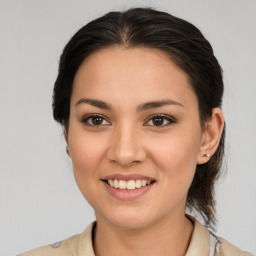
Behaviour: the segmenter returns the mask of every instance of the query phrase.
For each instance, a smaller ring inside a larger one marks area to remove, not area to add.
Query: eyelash
[[[153,115],[148,118],[144,125],[147,126],[153,126],[158,128],[165,127],[177,122],[175,119],[170,117],[166,115],[160,114],[156,114],[158,115]],[[107,125],[111,124],[104,116],[97,114],[93,114],[86,116],[82,119],[82,123],[86,125],[87,126],[98,128],[98,127]],[[99,118],[103,120],[103,122],[107,122],[107,124],[101,124],[97,125],[92,123],[92,118]],[[149,123],[151,121],[152,123],[154,118],[157,119],[162,119],[164,123],[165,124],[158,125],[150,124],[146,124]],[[91,120],[91,123],[89,123],[89,120]],[[165,122],[167,121],[168,123]]]
[[[104,125],[108,125],[110,124],[110,122],[106,120],[107,119],[103,116],[98,114],[93,114],[85,116],[82,120],[82,123],[86,125],[87,126],[94,127],[98,127]],[[102,124],[96,125],[92,123],[91,124],[87,121],[93,118],[100,118],[105,121],[107,121],[109,124]]]
[[[162,125],[158,125],[160,126],[152,124],[150,125],[145,125],[148,126],[153,126],[159,128],[165,127],[177,122],[174,118],[172,118],[169,116],[162,114],[156,114],[158,115],[153,115],[148,118],[146,123],[149,123],[149,121],[153,122],[154,117],[156,119],[163,119],[165,123],[165,121],[169,122]]]

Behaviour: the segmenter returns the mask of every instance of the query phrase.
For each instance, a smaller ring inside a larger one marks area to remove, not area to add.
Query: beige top
[[[218,238],[212,235],[211,234],[206,227],[196,220],[194,220],[194,229],[189,247],[187,252],[185,256],[249,256],[253,256],[252,254],[244,252],[232,245],[222,238]],[[25,253],[18,255],[21,256],[95,256],[93,248],[92,239],[92,232],[95,221],[87,227],[83,233],[73,236],[65,240],[58,242],[54,244],[41,247]]]

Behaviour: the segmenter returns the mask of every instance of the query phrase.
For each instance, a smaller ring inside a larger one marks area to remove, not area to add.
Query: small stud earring
[[[211,156],[207,153],[202,156],[206,157],[210,157]]]

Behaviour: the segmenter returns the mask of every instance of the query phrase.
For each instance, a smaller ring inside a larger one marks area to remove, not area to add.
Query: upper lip
[[[101,180],[122,180],[126,181],[133,180],[147,180],[152,181],[156,180],[151,177],[138,174],[113,174],[111,175],[106,176]]]

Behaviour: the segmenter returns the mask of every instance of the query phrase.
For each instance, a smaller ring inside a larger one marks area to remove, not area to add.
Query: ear
[[[221,109],[219,108],[213,108],[212,111],[212,115],[210,119],[205,123],[201,141],[200,148],[198,153],[197,164],[203,164],[207,162],[210,158],[216,151],[218,147],[224,127],[224,123],[225,125],[223,114]]]
[[[67,128],[63,128],[63,132],[64,136],[65,139],[67,144],[68,144],[68,132]]]
[[[65,127],[63,131],[64,137],[65,139],[67,144],[66,148],[66,152],[69,157],[70,157],[69,149],[68,136],[68,129],[66,128]]]

